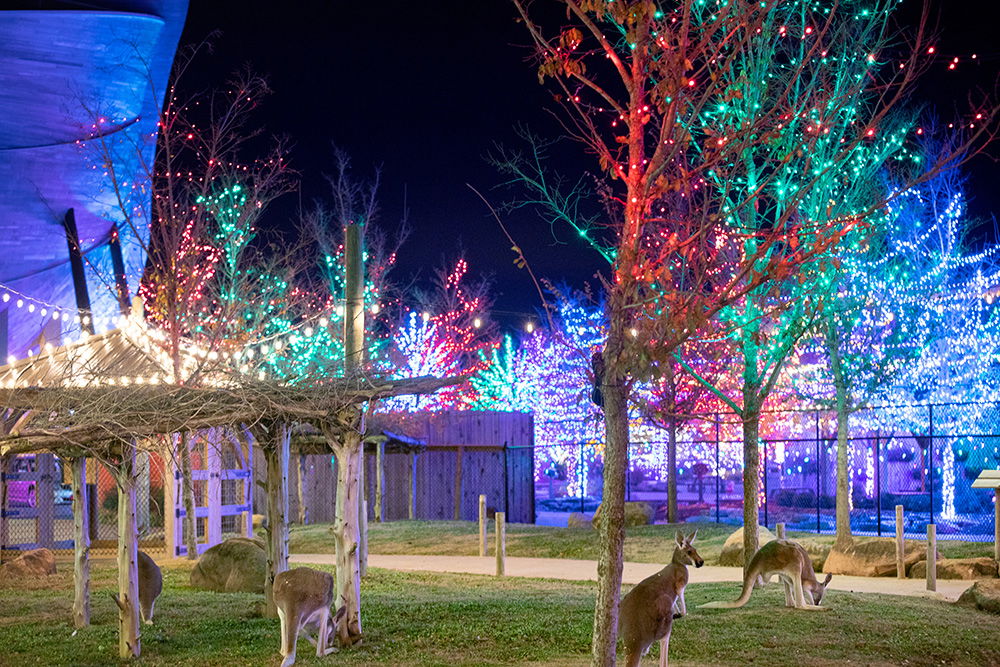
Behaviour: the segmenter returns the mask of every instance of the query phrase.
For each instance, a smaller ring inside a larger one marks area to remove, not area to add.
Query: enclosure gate
[[[252,448],[230,430],[218,428],[198,432],[189,438],[188,445],[191,457],[191,481],[194,491],[197,547],[198,555],[230,536],[238,535],[252,537],[253,478],[252,471]],[[185,511],[182,472],[178,466],[179,454],[165,464],[165,480],[164,501],[167,509],[164,528],[167,554],[175,557],[186,556],[188,552],[183,533]]]
[[[28,550],[42,547],[52,549],[72,549],[72,540],[56,540],[54,526],[56,518],[55,490],[62,480],[57,478],[59,470],[53,454],[42,453],[14,456],[10,457],[1,473],[3,477],[3,496],[0,500],[0,549]],[[34,539],[24,539],[33,534]]]

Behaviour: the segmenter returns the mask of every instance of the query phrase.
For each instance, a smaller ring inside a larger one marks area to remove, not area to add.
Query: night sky
[[[473,185],[497,206],[513,194],[497,187],[503,177],[484,159],[495,143],[518,146],[513,127],[522,122],[541,135],[558,136],[558,125],[544,110],[555,107],[527,62],[527,32],[514,21],[515,9],[507,0],[364,1],[310,0],[282,3],[260,0],[192,0],[182,44],[197,42],[218,29],[213,55],[204,56],[188,85],[201,87],[224,81],[228,73],[246,64],[267,77],[275,93],[265,101],[259,118],[271,135],[286,135],[293,140],[292,165],[302,173],[300,193],[286,196],[268,212],[264,225],[288,229],[300,210],[330,192],[323,175],[333,170],[331,142],[350,153],[357,178],[367,177],[376,165],[382,166],[382,226],[395,230],[406,206],[411,234],[401,250],[395,281],[405,284],[426,282],[435,268],[464,255],[473,276],[491,278],[495,319],[514,327],[540,305],[525,271],[515,269],[509,243],[481,200],[465,183]],[[985,17],[994,0],[936,1],[933,6],[939,27],[937,44],[939,57],[917,94],[918,101],[936,108],[943,118],[964,107],[969,88],[993,90],[998,60],[992,21]],[[565,229],[551,229],[532,212],[516,212],[503,218],[537,274],[578,286],[593,280],[603,261]],[[990,157],[977,157],[968,169],[971,216],[983,221],[973,236],[976,244],[996,239],[991,214],[1000,203],[996,182],[1000,172]],[[556,161],[561,169],[579,173],[594,166],[579,146],[564,142]],[[907,0],[902,18],[912,21],[917,3]],[[955,73],[946,69],[953,56],[963,58]]]

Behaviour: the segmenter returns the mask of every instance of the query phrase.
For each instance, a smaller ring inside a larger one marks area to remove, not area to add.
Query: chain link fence
[[[42,547],[57,550],[73,549],[73,517],[70,462],[52,454],[26,454],[8,457],[3,468],[3,496],[0,500],[0,556],[5,561],[24,551]],[[107,556],[116,554],[118,493],[113,476],[95,460],[89,458],[86,463],[89,506],[87,529],[91,539],[91,550],[94,555]],[[137,457],[137,519],[141,548],[151,553],[162,551],[164,543],[163,473],[161,459],[154,454],[142,452]]]
[[[922,538],[930,521],[936,524],[941,539],[993,540],[993,492],[970,487],[981,470],[1000,468],[1000,403],[959,403],[916,406],[882,406],[858,410],[849,416],[847,463],[852,532],[858,535],[893,535],[895,530],[895,505],[903,505],[906,535]],[[760,424],[760,522],[768,527],[782,521],[790,529],[829,533],[835,530],[837,471],[837,415],[824,409],[764,413]],[[743,524],[743,465],[742,422],[733,415],[717,414],[684,425],[676,442],[678,520]],[[603,483],[603,441],[596,436],[587,441],[558,442],[550,436],[536,442],[535,494],[538,523],[565,524],[569,512],[593,513],[600,502]],[[666,521],[668,441],[667,432],[639,422],[632,425],[626,500],[651,503],[656,521]]]

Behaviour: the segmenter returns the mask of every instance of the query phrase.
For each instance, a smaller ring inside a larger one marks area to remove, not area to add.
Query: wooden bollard
[[[496,512],[496,572],[497,576],[503,576],[505,573],[505,512]]]
[[[896,534],[896,555],[897,579],[905,579],[906,575],[905,568],[905,549],[903,525],[903,505],[895,505]]]
[[[479,556],[484,558],[487,554],[487,527],[486,504],[486,496],[481,494],[479,497],[479,510],[478,514],[479,520]]]
[[[927,555],[926,578],[927,591],[936,591],[936,562],[937,558],[936,537],[936,524],[927,524]]]
[[[776,532],[777,538],[782,540],[786,539],[785,523],[776,523]]]

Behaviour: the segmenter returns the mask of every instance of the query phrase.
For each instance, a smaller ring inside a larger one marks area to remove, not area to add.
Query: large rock
[[[567,526],[571,528],[591,528],[592,526],[591,520],[584,514],[580,512],[571,512],[567,519]]]
[[[263,593],[266,573],[266,554],[263,543],[258,540],[239,537],[229,539],[205,551],[190,574],[190,585],[195,588],[223,592],[246,592]]]
[[[625,502],[625,526],[628,527],[645,525],[653,523],[654,512],[653,508],[649,503],[643,502]],[[598,506],[592,519],[592,523],[595,528],[599,528],[603,504]]]
[[[1000,580],[994,579],[983,579],[978,581],[963,593],[955,603],[959,605],[970,606],[985,611],[1000,614]]]
[[[804,548],[809,555],[815,571],[820,573],[824,566],[826,560],[832,548],[832,544],[808,538],[794,539],[794,541]]]
[[[891,538],[872,538],[870,539],[857,539],[845,547],[834,546],[830,551],[823,567],[823,573],[873,577],[896,576],[896,549],[895,540]],[[917,562],[926,556],[926,543],[914,540],[907,540],[904,545],[904,566],[907,571]]]
[[[741,526],[727,538],[724,544],[718,560],[718,565],[725,566],[744,566],[743,529]],[[776,536],[772,533],[764,526],[759,526],[759,545],[762,546],[767,543],[776,539]]]
[[[53,552],[45,548],[41,548],[28,551],[9,562],[0,565],[0,579],[12,580],[23,577],[33,577],[50,575],[56,573],[55,561]]]
[[[982,557],[978,558],[958,559],[938,559],[936,566],[937,579],[953,579],[968,580],[990,578],[996,578],[998,573],[997,562],[991,558]],[[927,561],[921,560],[914,564],[909,571],[909,577],[922,579],[926,577]]]

